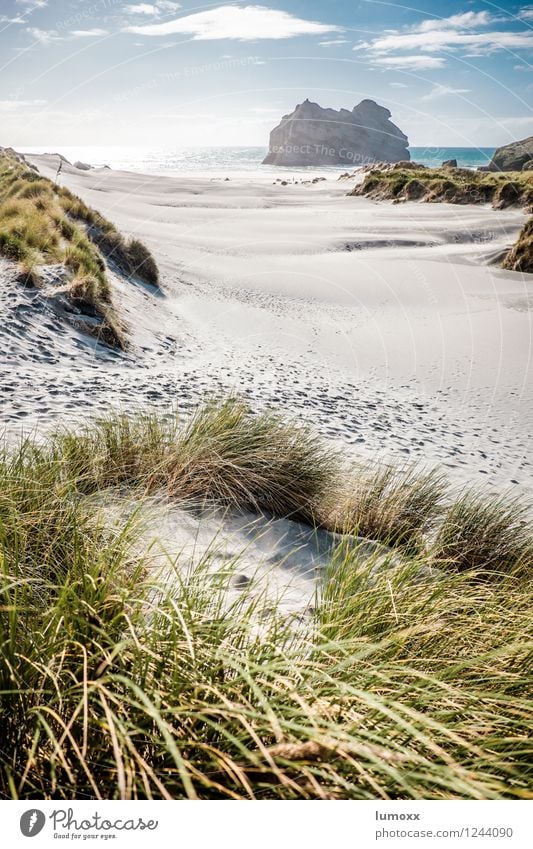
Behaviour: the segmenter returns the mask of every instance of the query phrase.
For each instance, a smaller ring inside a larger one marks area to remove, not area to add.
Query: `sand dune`
[[[70,418],[92,415],[110,406],[191,406],[206,392],[234,390],[246,395],[254,405],[277,404],[287,413],[310,420],[326,437],[343,442],[353,453],[444,464],[452,479],[493,486],[530,488],[533,478],[527,434],[532,430],[530,363],[531,337],[531,278],[486,263],[512,243],[523,222],[523,212],[476,207],[418,204],[397,206],[346,196],[351,183],[332,179],[314,183],[274,183],[271,175],[232,175],[230,181],[211,177],[157,177],[100,169],[83,172],[65,165],[60,180],[126,232],[143,238],[161,267],[165,297],[156,299],[136,287],[121,289],[118,298],[130,328],[135,351],[129,356],[110,356],[94,345],[80,357],[80,340],[70,340],[67,347],[50,328],[43,333],[44,358],[18,355],[23,363],[2,389],[7,419],[40,426],[67,414]],[[46,176],[55,176],[55,158],[30,157]],[[17,344],[32,347],[31,334],[25,331]]]

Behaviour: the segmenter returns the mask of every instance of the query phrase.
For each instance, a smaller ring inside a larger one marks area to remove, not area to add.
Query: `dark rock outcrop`
[[[440,167],[447,168],[457,168],[458,166],[457,159],[450,159],[442,162],[442,166]]]
[[[533,159],[533,136],[527,138],[501,147],[496,150],[490,163],[482,170],[495,171],[520,171],[526,163]]]
[[[369,99],[362,101],[350,111],[345,109],[338,110],[323,108],[307,99],[290,114],[283,117],[279,125],[273,129],[270,135],[269,151],[262,164],[286,166],[327,166],[344,165],[359,166],[376,162],[395,162],[409,160],[408,139],[400,129],[392,123],[390,111]]]

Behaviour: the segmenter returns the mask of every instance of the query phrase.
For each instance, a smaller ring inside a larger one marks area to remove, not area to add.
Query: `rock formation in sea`
[[[488,165],[481,170],[496,171],[519,171],[523,169],[523,166],[533,159],[533,135],[525,139],[520,140],[498,148],[495,152],[491,161]]]
[[[359,166],[378,161],[385,162],[396,162],[409,159],[408,138],[390,119],[391,115],[389,110],[368,99],[363,100],[350,111],[346,109],[337,110],[325,108],[307,99],[290,114],[282,117],[280,124],[271,131],[269,151],[262,163],[283,166],[332,166],[336,165]]]

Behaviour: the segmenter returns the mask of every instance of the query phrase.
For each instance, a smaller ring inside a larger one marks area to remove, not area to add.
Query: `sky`
[[[363,98],[371,98],[390,109],[395,123],[407,134],[412,146],[496,146],[533,134],[533,4],[471,0],[409,0],[409,4],[369,0],[289,0],[200,3],[185,1],[126,2],[117,0],[0,0],[0,145],[122,145],[164,147],[207,145],[267,145],[270,129],[307,97],[325,107],[350,109]]]

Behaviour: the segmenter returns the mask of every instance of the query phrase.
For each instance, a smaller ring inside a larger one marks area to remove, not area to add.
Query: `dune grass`
[[[518,499],[481,495],[475,491],[467,490],[457,501],[450,505],[439,529],[435,545],[438,555],[452,564],[459,570],[477,569],[503,571],[520,568],[521,564],[530,566],[533,561],[533,543],[529,518],[531,506]]]
[[[344,497],[335,492],[335,502],[331,507],[331,513],[328,524],[337,530],[380,541],[388,545],[406,546],[415,551],[424,547],[424,541],[434,528],[444,508],[446,486],[443,476],[434,470],[428,471],[411,466],[401,468],[374,464],[370,467],[360,467],[354,475],[351,485],[347,485]]]
[[[533,216],[525,224],[520,233],[516,242],[504,258],[502,266],[509,270],[533,273]]]
[[[205,562],[185,576],[176,562],[174,581],[155,586],[149,559],[143,556],[140,521],[111,518],[101,507],[106,491],[137,505],[145,494],[161,491],[177,501],[206,500],[311,519],[339,485],[339,461],[308,432],[270,414],[253,416],[239,401],[205,405],[191,420],[114,417],[76,433],[63,430],[38,443],[27,442],[0,458],[0,795],[6,798],[213,798],[350,799],[373,798],[532,798],[532,749],[528,735],[531,725],[531,581],[523,580],[507,558],[505,569],[495,570],[490,545],[482,541],[493,579],[479,582],[486,561],[456,569],[449,542],[445,560],[432,551],[391,555],[389,562],[364,561],[354,547],[342,542],[330,563],[306,629],[299,629],[248,588],[230,605],[225,589],[233,574],[230,565],[215,575]],[[466,521],[462,541],[478,545],[479,523],[487,524],[486,512]],[[500,514],[498,538],[515,534],[514,513]],[[451,526],[451,507],[442,527]]]
[[[423,200],[427,202],[444,202],[456,204],[491,204],[496,210],[514,206],[531,206],[533,202],[533,172],[508,172],[502,173],[480,172],[457,168],[431,169],[413,163],[409,168],[403,168],[401,163],[383,169],[372,169],[365,176],[363,183],[352,190],[350,195],[362,195],[378,200],[391,200],[398,202],[413,200]]]
[[[149,251],[137,240],[125,240],[112,224],[87,206],[67,189],[56,185],[30,168],[23,157],[8,151],[0,151],[0,254],[21,265],[21,281],[38,287],[40,279],[39,270],[43,265],[63,264],[69,273],[69,281],[64,294],[76,307],[90,310],[103,320],[98,326],[85,325],[87,332],[96,332],[101,339],[116,347],[126,347],[126,336],[114,304],[104,256],[109,260],[114,260],[122,272],[156,285],[158,281],[157,267]]]
[[[107,259],[115,263],[124,274],[137,277],[151,285],[158,286],[159,280],[158,268],[150,252],[140,240],[132,238],[127,241],[114,225],[97,212],[86,205],[66,187],[60,187],[57,192],[60,205],[72,220],[82,223],[89,240],[97,246]]]
[[[118,484],[135,487],[145,494],[162,492],[183,502],[214,502],[248,509],[268,511],[277,516],[291,516],[312,521],[314,508],[325,498],[326,490],[334,484],[340,466],[338,458],[305,427],[297,428],[269,412],[254,416],[243,400],[232,399],[222,402],[210,401],[200,408],[189,422],[181,423],[179,417],[173,416],[163,419],[154,414],[142,414],[133,418],[119,413],[77,432],[59,431],[52,442],[53,456],[68,476],[75,478],[81,491],[89,494]]]

